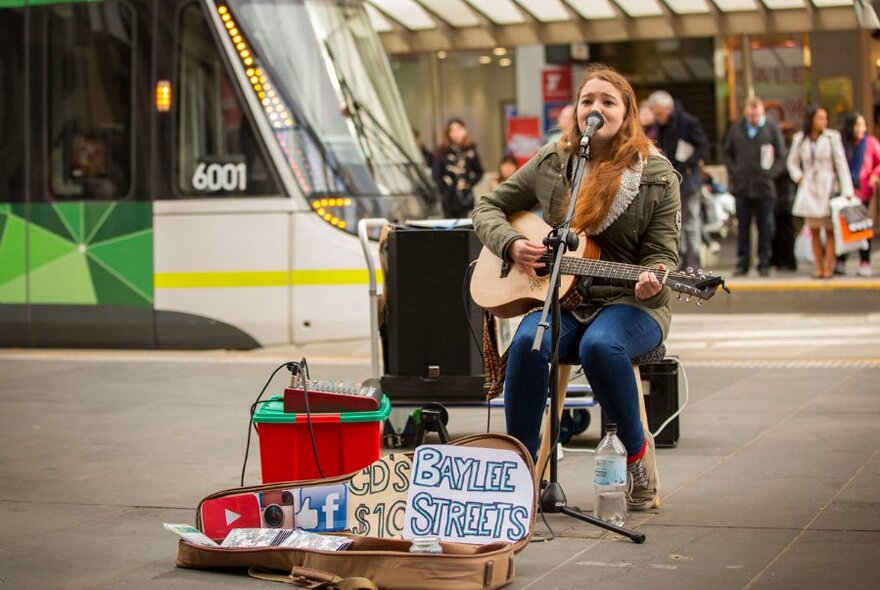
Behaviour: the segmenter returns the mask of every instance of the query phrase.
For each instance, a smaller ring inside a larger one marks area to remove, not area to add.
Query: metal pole
[[[358,235],[367,265],[369,277],[370,332],[371,363],[372,379],[380,379],[379,356],[379,347],[378,342],[379,338],[378,311],[377,307],[378,293],[375,265],[369,245],[369,240],[367,232],[370,227],[381,227],[390,223],[385,218],[368,218],[358,221]]]
[[[746,98],[752,98],[755,96],[754,81],[752,69],[752,58],[750,36],[748,35],[742,35],[742,42],[743,74],[744,91],[745,89]]]

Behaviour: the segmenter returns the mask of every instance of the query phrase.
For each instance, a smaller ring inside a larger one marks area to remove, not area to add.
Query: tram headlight
[[[157,112],[170,112],[172,101],[172,90],[170,80],[158,80],[156,84],[155,95],[155,103]]]

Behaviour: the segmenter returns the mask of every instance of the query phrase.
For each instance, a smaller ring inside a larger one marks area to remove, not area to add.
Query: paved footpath
[[[880,314],[727,316],[700,313],[677,315],[668,347],[685,365],[690,400],[681,418],[681,437],[678,448],[657,450],[664,498],[661,510],[631,516],[628,525],[646,533],[648,542],[640,546],[564,516],[548,515],[555,539],[531,544],[517,557],[514,589],[613,588],[822,588],[879,587],[880,566]],[[175,568],[176,538],[161,529],[161,522],[192,522],[195,505],[204,495],[239,483],[249,406],[275,365],[306,352],[319,378],[357,379],[369,376],[368,346],[352,342],[335,351],[268,349],[250,353],[214,352],[200,353],[0,350],[0,588],[161,589],[276,587],[238,574],[191,571]],[[592,449],[599,437],[595,420],[586,433],[571,440],[560,464],[560,479],[572,505],[591,510]],[[482,431],[487,426],[484,410],[453,410],[449,424],[453,436]],[[259,457],[253,442],[246,481],[259,481]],[[503,413],[492,411],[492,430],[503,430]],[[550,531],[541,523],[535,533],[547,537]]]

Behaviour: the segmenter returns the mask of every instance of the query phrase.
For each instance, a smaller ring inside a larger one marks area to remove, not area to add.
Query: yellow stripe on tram
[[[236,287],[322,286],[341,285],[367,285],[369,281],[368,271],[364,269],[348,269],[322,270],[258,271],[185,272],[154,273],[154,288],[213,288]],[[383,279],[381,271],[377,271],[377,281],[381,283]]]

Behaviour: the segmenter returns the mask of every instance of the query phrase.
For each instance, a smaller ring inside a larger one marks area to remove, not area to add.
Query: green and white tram
[[[94,1],[0,0],[0,273],[0,346],[102,346],[180,348],[244,348],[287,343],[300,344],[362,337],[368,334],[367,270],[355,231],[362,217],[425,218],[437,213],[436,197],[423,165],[380,43],[360,2],[345,0],[114,0]]]

